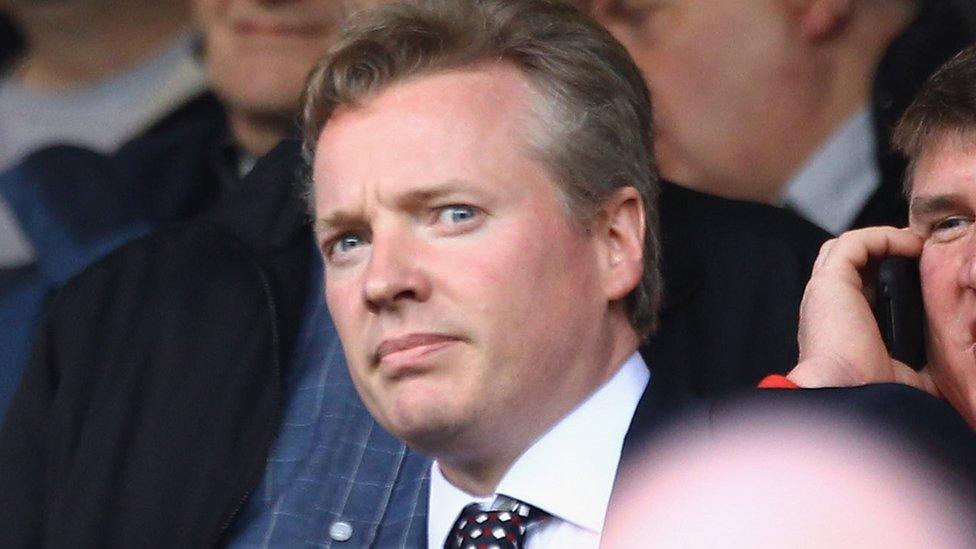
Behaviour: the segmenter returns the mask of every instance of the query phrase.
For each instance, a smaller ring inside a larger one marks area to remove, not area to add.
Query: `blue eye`
[[[364,239],[360,234],[350,233],[341,236],[332,243],[328,251],[329,255],[346,253],[364,244]]]
[[[474,208],[470,206],[460,205],[451,205],[441,209],[439,215],[439,221],[451,224],[457,224],[465,222],[475,218],[476,212]]]

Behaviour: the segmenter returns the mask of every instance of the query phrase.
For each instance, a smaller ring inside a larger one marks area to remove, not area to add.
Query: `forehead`
[[[970,141],[955,135],[948,134],[941,137],[923,149],[916,161],[912,179],[912,199],[932,195],[950,193],[976,197],[976,143]]]
[[[359,104],[340,107],[324,127],[317,145],[313,173],[317,208],[336,199],[341,192],[358,188],[370,183],[463,180],[504,169],[518,169],[510,164],[516,160],[526,160],[531,156],[525,135],[532,116],[531,102],[534,95],[527,81],[516,68],[505,65],[487,65],[482,67],[439,73],[414,79],[387,89]]]

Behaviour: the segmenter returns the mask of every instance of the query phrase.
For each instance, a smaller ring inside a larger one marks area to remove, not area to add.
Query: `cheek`
[[[337,330],[343,345],[350,349],[355,349],[355,342],[351,339],[362,332],[357,325],[357,307],[362,307],[359,293],[353,282],[348,279],[326,275],[325,282],[325,301]]]
[[[969,332],[963,305],[963,295],[957,282],[957,268],[951,259],[952,255],[949,250],[942,247],[936,248],[926,247],[920,259],[920,278],[925,311],[928,325],[930,351],[937,360],[946,360],[958,346],[960,340],[966,338]]]
[[[546,331],[558,324],[545,319],[561,318],[569,323],[569,313],[587,306],[574,297],[594,295],[598,292],[592,257],[593,251],[588,240],[582,239],[570,228],[555,223],[534,233],[514,246],[508,247],[504,253],[478,264],[478,276],[482,279],[484,288],[493,297],[482,300],[483,308],[491,308],[494,314],[525,327],[537,321],[546,325]]]
[[[950,263],[939,250],[934,250],[930,248],[926,248],[921,255],[919,263],[920,279],[924,303],[928,316],[932,319],[937,321],[947,313],[952,301],[953,291],[955,284],[955,273]]]

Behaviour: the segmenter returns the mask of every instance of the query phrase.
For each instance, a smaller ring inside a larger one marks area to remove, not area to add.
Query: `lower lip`
[[[422,363],[436,354],[459,342],[456,340],[445,340],[424,345],[408,348],[385,355],[379,362],[380,366],[388,375],[395,376],[401,375],[411,370],[421,369],[425,366]]]

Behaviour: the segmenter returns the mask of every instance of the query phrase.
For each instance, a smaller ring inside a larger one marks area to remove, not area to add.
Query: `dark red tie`
[[[476,503],[466,506],[459,515],[444,545],[445,549],[522,549],[524,545],[524,537],[529,527],[549,517],[547,513],[514,499],[499,495],[491,506],[483,506]]]

